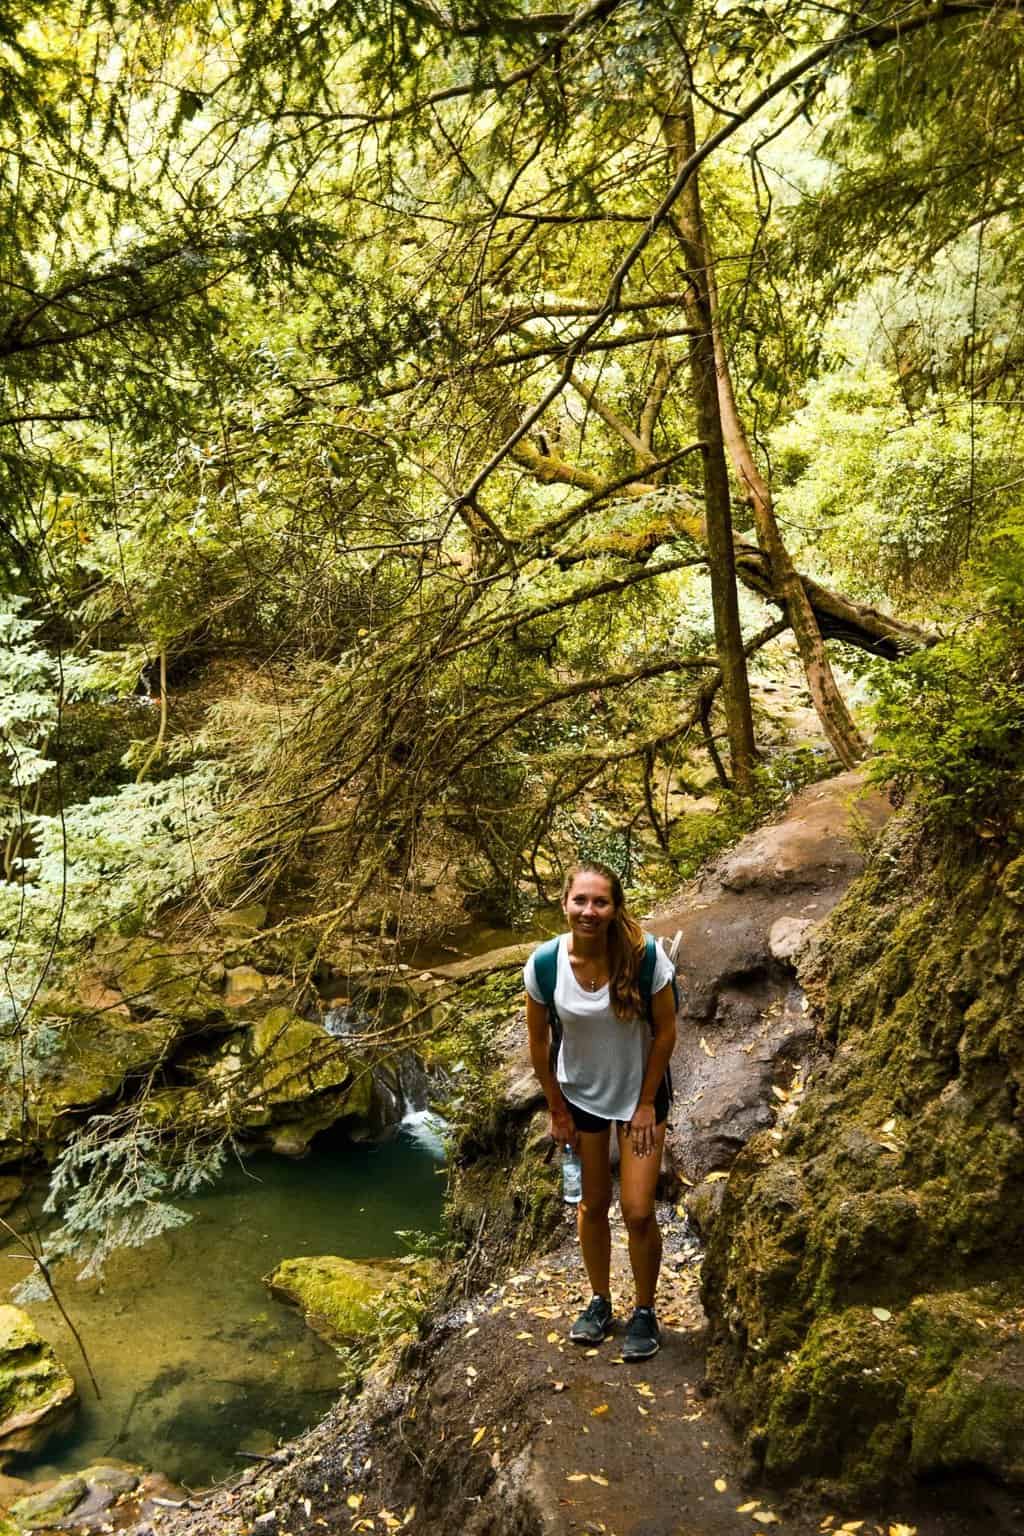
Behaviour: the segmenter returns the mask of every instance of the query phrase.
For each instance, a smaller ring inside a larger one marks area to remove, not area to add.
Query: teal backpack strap
[[[645,938],[645,951],[638,976],[641,995],[653,1030],[653,1014],[652,1005],[653,983],[659,941],[649,933]],[[666,1081],[670,1101],[674,1096],[674,1092],[670,1068],[666,1068]],[[679,1006],[679,995],[674,973],[671,984],[676,1012]]]
[[[559,939],[555,937],[539,946],[534,952],[535,975],[537,983],[549,1012],[554,1013],[554,996],[557,978],[557,963]]]
[[[551,1035],[549,1063],[553,1075],[555,1073],[562,1035],[562,1028],[554,1004],[554,997],[557,979],[557,964],[560,939],[556,937],[542,944],[534,951],[534,975],[548,1010]]]
[[[651,935],[645,934],[645,952],[640,965],[639,976],[639,986],[642,999],[649,1014],[650,1011],[657,949],[657,940]]]

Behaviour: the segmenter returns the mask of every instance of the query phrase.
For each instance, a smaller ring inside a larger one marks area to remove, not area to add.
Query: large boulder
[[[64,1429],[73,1419],[77,1404],[76,1383],[24,1311],[11,1305],[0,1305],[0,1466],[12,1455],[38,1451],[54,1433]]]
[[[357,1129],[375,1125],[384,1117],[383,1089],[373,1071],[344,1041],[328,1033],[320,1023],[304,1019],[282,1004],[268,1009],[260,1018],[223,1040],[212,1056],[205,1051],[179,1061],[179,1071],[191,1077],[195,1086],[167,1088],[151,1095],[144,1111],[154,1124],[228,1122],[248,1141],[287,1156],[303,1156],[316,1134],[342,1121]]]
[[[822,1045],[831,1057],[788,1122],[751,1140],[732,1170],[710,1238],[703,1274],[703,1298],[712,1323],[711,1367],[731,1416],[752,1431],[752,1448],[776,1481],[816,1475],[860,1496],[917,1475],[935,1477],[966,1466],[1024,1487],[1024,1261],[1024,1135],[1020,1116],[1024,1079],[1024,915],[994,850],[936,848],[911,819],[888,829],[866,871],[834,913],[803,973]]]

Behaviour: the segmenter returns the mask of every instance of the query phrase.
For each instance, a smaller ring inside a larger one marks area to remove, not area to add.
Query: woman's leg
[[[653,1308],[655,1292],[661,1260],[662,1243],[654,1209],[655,1193],[666,1129],[664,1121],[655,1128],[655,1151],[645,1156],[638,1156],[634,1153],[628,1129],[620,1124],[618,1131],[620,1158],[620,1195],[622,1214],[628,1232],[629,1256],[636,1288],[636,1306]]]
[[[609,1155],[609,1127],[597,1132],[578,1132],[578,1147],[582,1176],[582,1199],[577,1209],[577,1227],[584,1264],[594,1294],[608,1297],[610,1289],[610,1263],[611,1245],[609,1216],[612,1188]]]

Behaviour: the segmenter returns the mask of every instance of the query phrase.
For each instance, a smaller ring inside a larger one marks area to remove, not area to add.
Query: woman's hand
[[[638,1104],[630,1121],[629,1128],[633,1152],[638,1156],[648,1156],[655,1150],[655,1110],[652,1104]]]
[[[577,1131],[568,1108],[564,1103],[551,1108],[550,1133],[553,1139],[561,1145],[568,1143],[575,1148],[577,1144]]]

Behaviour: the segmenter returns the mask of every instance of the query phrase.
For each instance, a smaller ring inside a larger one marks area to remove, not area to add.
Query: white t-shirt
[[[620,1020],[612,1009],[608,984],[593,992],[583,989],[574,976],[568,950],[568,933],[559,938],[554,1005],[563,1030],[555,1074],[566,1099],[576,1107],[602,1118],[630,1120],[638,1103],[653,1033],[647,1016]],[[658,944],[651,990],[654,996],[674,979],[675,966]],[[523,971],[527,994],[541,1004],[546,1003],[536,979],[534,955],[530,956]]]

